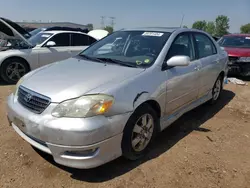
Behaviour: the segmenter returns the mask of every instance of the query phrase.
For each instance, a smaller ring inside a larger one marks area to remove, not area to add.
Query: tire
[[[131,116],[125,126],[123,134],[122,143],[121,148],[122,146],[122,153],[124,158],[131,160],[136,160],[144,156],[149,150],[151,144],[154,139],[156,134],[159,121],[159,118],[158,118],[156,113],[149,105],[145,104],[141,106],[131,115]],[[143,126],[145,130],[142,129],[142,119],[146,121],[147,125],[150,125],[150,120],[152,123],[151,129],[150,126],[146,129],[147,126]],[[143,138],[144,140],[145,145],[142,144]],[[145,137],[146,137],[148,138],[146,140]],[[140,142],[137,141],[141,140]],[[138,142],[137,144],[134,143]],[[137,126],[135,125],[138,124]],[[141,133],[136,133],[139,132]]]
[[[222,89],[223,81],[223,76],[220,75],[217,79],[213,87],[212,92],[212,99],[208,102],[211,104],[215,104],[218,100],[220,97]]]
[[[19,58],[8,58],[10,59],[6,59],[2,64],[0,68],[0,75],[1,77],[6,83],[11,84],[16,84],[20,78],[26,74],[29,70],[29,68],[27,64],[23,59]],[[15,71],[17,72],[14,72]]]

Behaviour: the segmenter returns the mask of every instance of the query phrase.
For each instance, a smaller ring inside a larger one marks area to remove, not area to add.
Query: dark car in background
[[[227,51],[229,58],[229,70],[228,74],[230,75],[245,76],[250,76],[250,34],[230,34],[222,37],[217,43]]]

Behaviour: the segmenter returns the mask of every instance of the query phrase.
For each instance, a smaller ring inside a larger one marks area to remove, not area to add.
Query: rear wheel
[[[213,87],[212,92],[212,99],[210,100],[210,104],[213,104],[217,102],[220,97],[222,89],[223,79],[223,77],[221,76],[219,76],[216,81]]]
[[[155,111],[148,105],[145,104],[140,107],[132,115],[129,119],[125,127],[122,142],[122,148],[123,156],[128,159],[131,160],[135,160],[144,156],[149,150],[150,144],[151,144],[156,133],[157,128],[158,124],[158,118]]]
[[[26,74],[29,70],[29,68],[26,62],[23,60],[19,58],[11,58],[6,60],[2,63],[0,71],[0,75],[3,80],[9,84],[13,84],[17,83],[20,78]]]

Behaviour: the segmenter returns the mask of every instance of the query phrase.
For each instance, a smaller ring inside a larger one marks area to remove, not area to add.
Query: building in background
[[[89,29],[87,25],[78,24],[69,22],[15,22],[24,28],[28,31],[31,31],[38,28],[45,28],[58,26],[61,27],[69,27],[74,28]]]

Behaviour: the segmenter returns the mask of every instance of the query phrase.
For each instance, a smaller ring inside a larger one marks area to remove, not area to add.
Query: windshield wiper
[[[130,63],[118,60],[110,58],[97,58],[97,59],[108,62],[121,65],[129,67],[137,67],[137,65],[130,64]]]
[[[82,54],[78,55],[86,59],[93,61],[104,63],[106,63],[106,62],[98,58],[92,57],[85,55]]]

